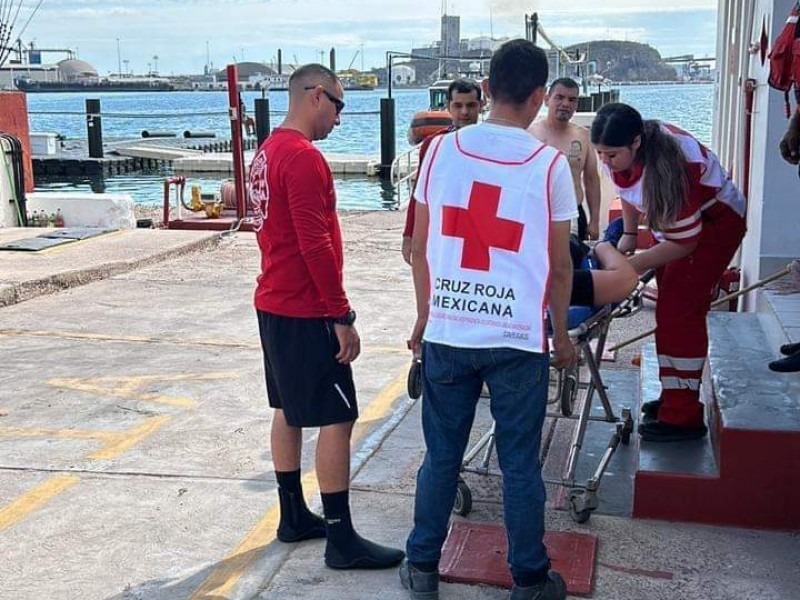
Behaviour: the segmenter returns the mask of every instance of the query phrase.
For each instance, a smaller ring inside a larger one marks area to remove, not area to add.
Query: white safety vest
[[[577,214],[573,183],[566,159],[556,150],[541,143],[523,129],[483,123],[442,136],[433,142],[420,169],[414,198],[428,206],[430,218],[427,249],[431,289],[429,318],[424,337],[426,341],[467,348],[489,348],[504,347],[543,353],[546,349],[545,314],[550,275],[549,242],[551,221],[568,221]]]

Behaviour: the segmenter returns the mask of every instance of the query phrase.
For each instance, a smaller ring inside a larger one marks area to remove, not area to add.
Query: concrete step
[[[678,444],[668,444],[639,441],[639,464],[636,477],[648,475],[659,476],[667,475],[687,477],[718,477],[718,471],[714,449],[710,437]],[[659,370],[655,344],[651,343],[642,347],[640,373],[641,403],[659,399],[661,387],[658,375]],[[637,412],[637,422],[641,421],[641,413]]]
[[[638,517],[773,529],[800,529],[800,516],[793,498],[800,487],[800,379],[795,376],[772,373],[766,367],[774,355],[758,314],[721,312],[708,315],[710,346],[701,397],[706,405],[710,436],[701,442],[673,444],[642,444],[639,466],[635,481],[633,515]],[[652,346],[645,354],[642,366],[643,398],[653,398],[658,394],[657,363]]]
[[[779,357],[779,348],[781,344],[800,341],[800,295],[781,293],[774,290],[767,289],[760,292],[758,298],[758,314],[767,338],[769,347],[773,352],[774,357]]]

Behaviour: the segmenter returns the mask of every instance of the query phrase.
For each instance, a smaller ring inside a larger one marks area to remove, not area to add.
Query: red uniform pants
[[[728,266],[746,231],[745,220],[725,205],[717,204],[704,211],[702,232],[696,248],[687,256],[669,263],[658,269],[656,276],[659,290],[656,311],[656,346],[659,363],[659,374],[662,386],[661,405],[658,415],[659,421],[685,427],[694,427],[703,423],[703,406],[699,399],[701,376],[708,348],[706,317],[710,307],[712,290]],[[711,213],[714,217],[707,217],[705,213]]]

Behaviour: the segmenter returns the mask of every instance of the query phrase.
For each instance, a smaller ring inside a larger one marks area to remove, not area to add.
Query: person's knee
[[[630,267],[619,272],[616,287],[620,300],[628,296],[636,287],[638,285],[639,277],[634,268]]]
[[[354,421],[347,421],[349,422],[338,423],[324,426],[320,428],[320,439],[324,438],[329,439],[332,441],[337,440],[345,440],[349,443],[352,434],[352,430],[354,425]]]

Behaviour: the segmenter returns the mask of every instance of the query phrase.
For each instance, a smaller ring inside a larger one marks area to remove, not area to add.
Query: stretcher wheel
[[[630,442],[631,436],[633,432],[633,421],[631,413],[629,409],[623,409],[622,413],[622,417],[624,422],[619,429],[620,440],[624,445],[628,445]]]
[[[578,375],[577,368],[571,367],[564,371],[560,397],[561,411],[563,416],[567,417],[572,416],[578,389]]]
[[[588,509],[578,511],[570,504],[569,512],[571,517],[573,521],[579,524],[586,523],[590,519],[592,511]]]
[[[572,490],[569,495],[568,506],[569,514],[573,521],[579,524],[586,523],[590,518],[592,513],[597,506],[596,496],[587,494],[584,490]]]
[[[461,479],[459,479],[457,486],[456,496],[453,508],[454,513],[465,517],[472,511],[472,495],[469,486]]]
[[[621,443],[625,445],[629,445],[631,437],[632,430],[627,428],[628,427],[623,426],[620,431],[620,439]]]
[[[418,360],[414,360],[409,370],[407,382],[407,388],[409,397],[414,400],[419,399],[422,393],[422,363]]]

